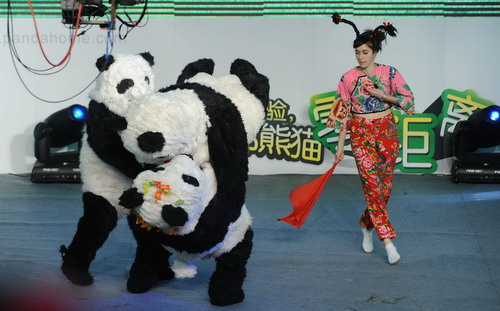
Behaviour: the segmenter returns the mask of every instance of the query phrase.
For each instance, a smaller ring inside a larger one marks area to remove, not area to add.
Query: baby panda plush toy
[[[130,272],[127,287],[129,291],[138,293],[147,291],[159,280],[158,275],[170,264],[157,256],[156,250],[159,244],[172,252],[179,253],[186,264],[181,261],[174,262],[172,274],[179,277],[195,275],[189,264],[192,259],[210,255],[215,256],[216,268],[211,278],[208,291],[211,303],[217,305],[228,305],[240,302],[244,299],[243,284],[246,273],[246,264],[251,253],[253,232],[251,228],[251,218],[245,206],[245,183],[248,178],[248,144],[253,141],[264,122],[265,113],[269,100],[269,83],[267,78],[258,72],[252,64],[245,60],[237,59],[232,63],[229,76],[213,77],[214,62],[209,59],[201,59],[186,66],[176,84],[149,95],[138,98],[126,113],[127,125],[120,133],[125,148],[135,155],[139,162],[160,165],[157,174],[162,175],[173,171],[190,177],[183,179],[185,184],[193,183],[205,188],[200,181],[194,183],[194,176],[181,172],[188,171],[177,158],[188,154],[210,180],[213,194],[204,198],[202,210],[186,203],[178,204],[170,202],[156,204],[156,217],[148,217],[146,211],[153,209],[138,186],[124,193],[120,201],[125,207],[132,208],[142,204],[136,214],[128,218],[138,245],[135,260]],[[179,199],[185,201],[192,196],[187,191],[184,195],[180,190]],[[178,165],[182,168],[177,170],[173,167]],[[152,230],[155,226],[162,230]],[[138,221],[137,214],[143,219]]]
[[[60,249],[63,261],[62,270],[67,277],[74,283],[80,285],[88,285],[92,283],[93,279],[89,272],[89,267],[97,251],[101,247],[116,224],[118,219],[129,214],[129,210],[118,204],[118,200],[123,191],[130,188],[132,181],[143,168],[134,155],[124,148],[117,130],[126,126],[125,113],[134,98],[153,92],[155,77],[152,68],[154,61],[153,56],[147,52],[136,55],[110,55],[101,57],[97,60],[96,65],[100,73],[89,96],[91,100],[89,104],[85,132],[82,142],[80,157],[81,176],[83,183],[83,216],[80,218],[76,232],[71,243],[68,247],[63,245]],[[163,252],[168,258],[169,254],[160,249],[159,257]]]
[[[177,235],[185,235],[193,232],[203,211],[213,197],[217,189],[214,173],[210,166],[200,167],[190,156],[180,154],[167,163],[141,173],[135,179],[132,188],[125,192],[122,204],[129,208],[133,209],[135,224],[148,231],[162,232],[168,236]],[[250,225],[250,221],[246,220],[241,222],[243,226],[238,230],[240,234],[236,239],[231,239],[238,234],[233,233],[222,242],[203,254],[178,253],[174,248],[166,246],[175,256],[172,268],[176,278],[190,278],[196,275],[195,260],[212,255],[217,255],[217,251],[227,248],[231,240],[240,241]],[[244,217],[250,217],[247,211]],[[163,265],[169,265],[165,261]]]

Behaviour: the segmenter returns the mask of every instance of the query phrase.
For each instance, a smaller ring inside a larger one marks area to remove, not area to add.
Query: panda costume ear
[[[148,52],[145,52],[138,54],[143,57],[150,65],[150,66],[154,66],[154,57]]]
[[[267,108],[269,101],[269,92],[270,90],[269,81],[267,77],[257,72],[256,68],[249,62],[245,60],[241,59],[236,59],[232,64],[230,69],[230,73],[237,76],[240,80],[243,85],[249,91],[260,100],[265,108]]]
[[[187,65],[183,70],[177,80],[177,84],[181,84],[183,83],[190,78],[194,77],[197,74],[201,72],[206,73],[210,75],[212,75],[214,70],[214,61],[211,59],[204,58],[206,59],[200,59]]]
[[[96,66],[100,72],[102,72],[108,69],[114,61],[114,57],[111,55],[103,55],[103,56],[99,58],[96,62]]]

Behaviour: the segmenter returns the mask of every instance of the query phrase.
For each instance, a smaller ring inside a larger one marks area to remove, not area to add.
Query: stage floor
[[[390,219],[399,235],[394,241],[402,257],[396,265],[388,265],[382,243],[376,242],[374,253],[366,254],[361,249],[362,235],[357,220],[365,206],[358,175],[333,175],[301,230],[275,219],[288,215],[292,209],[287,197],[292,189],[313,179],[315,176],[295,175],[249,176],[246,205],[254,218],[254,249],[247,267],[248,275],[244,285],[246,300],[225,310],[322,310],[385,310],[454,310],[500,311],[500,184],[454,184],[449,176],[397,174],[389,208]],[[81,214],[81,184],[35,184],[27,177],[0,174],[0,285],[30,298],[39,295],[69,300],[83,310],[184,310],[222,310],[209,304],[207,292],[209,278],[214,268],[214,260],[204,260],[198,263],[198,274],[194,279],[162,281],[148,293],[137,295],[128,293],[126,289],[127,275],[135,254],[135,242],[123,218],[90,266],[95,284],[85,287],[73,286],[60,272],[61,259],[58,250],[61,244],[69,244]]]

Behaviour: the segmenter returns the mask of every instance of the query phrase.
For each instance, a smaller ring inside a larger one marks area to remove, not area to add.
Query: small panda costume
[[[236,59],[231,66],[230,75],[219,77],[212,76],[214,65],[211,59],[202,59],[186,66],[175,85],[163,89],[158,93],[138,98],[126,113],[127,125],[120,133],[125,148],[135,155],[139,162],[155,164],[171,161],[184,154],[190,155],[208,176],[215,176],[216,191],[195,222],[188,225],[190,218],[185,217],[178,223],[168,225],[174,229],[168,234],[144,228],[144,224],[137,221],[136,216],[129,216],[129,222],[138,244],[135,261],[131,269],[127,285],[130,292],[146,292],[156,283],[159,270],[163,269],[168,263],[159,258],[155,252],[157,245],[163,245],[187,258],[212,254],[216,261],[216,269],[211,278],[208,291],[211,303],[217,305],[228,305],[240,302],[245,298],[242,286],[246,273],[246,263],[251,253],[253,232],[251,228],[251,218],[244,204],[246,191],[245,184],[248,178],[248,144],[253,141],[264,122],[266,108],[269,101],[269,83],[266,77],[257,72],[254,66],[245,60]],[[124,192],[120,203],[130,208],[142,203],[136,190]],[[189,269],[177,269],[174,262],[173,268],[190,274]]]
[[[133,187],[125,192],[121,200],[123,205],[134,210],[135,223],[145,230],[153,230],[170,235],[185,235],[193,232],[203,211],[217,191],[215,176],[210,166],[202,168],[189,156],[180,154],[167,163],[141,173],[134,180]],[[190,278],[196,275],[195,261],[212,255],[216,256],[223,248],[234,247],[228,245],[234,233],[225,242],[204,253],[199,254],[179,253],[173,248],[167,249],[176,255],[172,268],[176,278]],[[244,220],[239,230],[243,235],[248,229],[251,221]],[[242,235],[236,238],[237,243],[242,240]],[[251,217],[246,210],[245,217]]]
[[[83,215],[79,221],[77,230],[71,243],[68,247],[63,245],[60,250],[63,258],[62,271],[74,283],[80,285],[88,285],[92,283],[93,279],[89,272],[89,267],[97,251],[101,247],[119,219],[131,212],[118,204],[118,200],[123,191],[129,188],[133,180],[144,167],[136,160],[135,156],[124,148],[120,137],[116,131],[126,125],[124,115],[133,99],[140,96],[152,93],[154,89],[155,76],[152,70],[154,59],[150,53],[142,53],[138,55],[131,55],[103,56],[97,60],[96,65],[100,72],[93,90],[89,93],[90,100],[86,124],[80,155],[80,165],[83,184]]]

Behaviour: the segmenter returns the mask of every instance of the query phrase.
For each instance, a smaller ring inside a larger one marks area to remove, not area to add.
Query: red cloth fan
[[[289,198],[294,209],[290,215],[278,219],[278,221],[284,221],[297,228],[301,227],[305,221],[308,215],[321,193],[327,182],[331,176],[335,168],[337,163],[334,163],[331,169],[319,177],[303,185],[296,188],[290,193]]]

